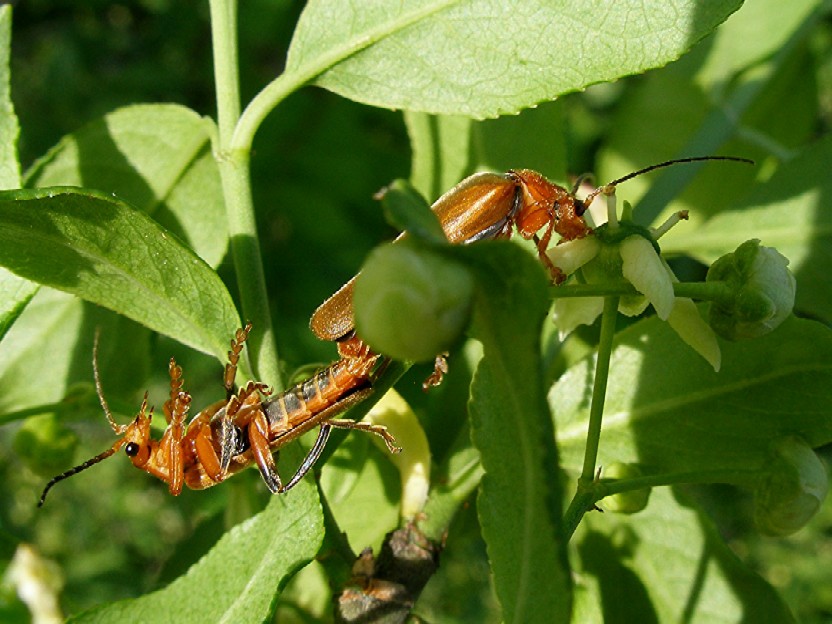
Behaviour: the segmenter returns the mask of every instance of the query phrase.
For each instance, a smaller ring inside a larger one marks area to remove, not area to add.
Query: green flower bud
[[[26,420],[16,434],[13,442],[13,446],[16,452],[33,471],[44,476],[51,476],[71,466],[78,440],[77,435],[70,429],[64,426],[55,414],[43,414]]]
[[[369,256],[355,285],[354,296],[355,323],[358,334],[375,350],[396,359],[418,361],[432,360],[435,356],[450,349],[461,336],[468,323],[474,292],[474,282],[467,269],[432,252],[404,242],[379,247]]]
[[[805,441],[796,437],[788,437],[778,442],[765,474],[755,489],[754,512],[755,522],[762,533],[773,536],[783,536],[791,534],[803,527],[818,511],[828,491],[828,476],[824,465]]]
[[[651,490],[650,487],[618,493],[605,497],[602,501],[603,508],[611,512],[631,514],[642,511],[647,506]],[[605,479],[611,479],[622,480],[638,478],[644,475],[641,470],[636,464],[614,462],[605,468],[603,475]]]
[[[706,279],[710,282],[725,282],[732,296],[727,300],[711,303],[709,321],[714,330],[722,337],[731,340],[755,338],[767,334],[778,326],[790,315],[794,305],[796,281],[788,268],[788,260],[775,249],[761,246],[759,240],[753,238],[739,246],[735,251],[721,257],[710,267]]]

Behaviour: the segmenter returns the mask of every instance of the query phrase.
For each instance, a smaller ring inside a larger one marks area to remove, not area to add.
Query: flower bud
[[[794,304],[796,282],[788,267],[788,260],[775,249],[761,246],[759,240],[753,239],[742,244],[733,252],[720,257],[710,268],[707,275],[707,282],[720,281],[726,283],[733,296],[728,300],[711,303],[709,321],[714,330],[722,337],[731,340],[755,338],[767,334],[778,326],[790,315]]]
[[[604,509],[612,512],[632,514],[643,510],[647,506],[651,490],[650,488],[626,491],[608,496],[601,500]],[[611,479],[622,480],[638,478],[644,475],[641,470],[636,464],[614,462],[605,469],[603,475],[605,479]]]
[[[788,437],[779,441],[765,473],[755,490],[754,507],[755,522],[762,533],[773,536],[783,536],[791,534],[803,527],[819,509],[828,491],[828,475],[823,463],[805,441],[796,437]]]
[[[395,359],[417,361],[431,360],[437,355],[450,349],[461,336],[468,322],[474,293],[474,280],[466,268],[435,253],[403,242],[378,247],[369,257],[355,285],[354,296],[355,323],[358,334],[374,349]]]

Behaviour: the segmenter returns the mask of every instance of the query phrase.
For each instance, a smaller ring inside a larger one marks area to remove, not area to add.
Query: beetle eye
[[[140,449],[139,445],[133,442],[131,442],[126,445],[125,450],[126,455],[130,457],[135,457],[138,453]]]

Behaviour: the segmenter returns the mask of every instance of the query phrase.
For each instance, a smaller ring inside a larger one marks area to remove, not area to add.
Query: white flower
[[[641,295],[622,297],[618,308],[621,313],[632,317],[642,313],[648,304],[652,304],[659,318],[667,322],[685,342],[701,355],[718,372],[721,362],[721,352],[714,332],[702,318],[692,300],[674,296],[673,284],[678,281],[670,268],[657,251],[653,241],[647,239],[647,235],[653,235],[654,240],[686,215],[681,212],[656,231],[648,231],[635,227],[631,230],[626,222],[616,223],[612,232],[614,236],[604,235],[603,228],[596,229],[596,235],[562,243],[551,249],[548,254],[554,265],[570,275],[581,269],[587,283],[616,285],[624,281],[629,282]],[[590,324],[602,313],[603,297],[563,297],[556,300],[554,308],[554,319],[563,337],[581,324]]]

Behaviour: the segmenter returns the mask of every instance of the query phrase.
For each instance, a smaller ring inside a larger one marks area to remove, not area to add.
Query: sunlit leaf
[[[708,518],[696,509],[676,501],[668,487],[653,491],[646,511],[633,515],[609,514],[591,514],[586,520],[587,525],[580,533],[577,546],[580,562],[580,583],[588,593],[575,592],[585,602],[600,606],[604,618],[596,621],[645,622],[677,622],[729,624],[741,621],[778,624],[793,622],[793,616],[771,586],[745,566],[725,544]]]
[[[144,214],[113,198],[85,190],[65,188],[5,192],[0,197],[0,264],[28,279],[69,292],[120,313],[194,348],[225,358],[228,337],[240,326],[235,307],[221,280],[204,262]]]
[[[311,484],[301,484],[286,496],[275,496],[264,511],[226,533],[213,549],[185,574],[163,589],[132,600],[121,601],[90,610],[70,620],[74,624],[153,621],[202,624],[206,622],[261,623],[269,617],[275,596],[294,572],[313,558],[320,545],[323,532],[323,521],[320,507]]]
[[[653,0],[637,3],[553,2],[444,0],[396,2],[374,1],[358,5],[340,0],[319,0],[308,3],[298,24],[287,59],[287,74],[309,75],[319,85],[352,99],[377,106],[480,118],[515,112],[562,94],[599,82],[661,66],[678,57],[741,6],[737,0],[702,3],[689,0]]]

